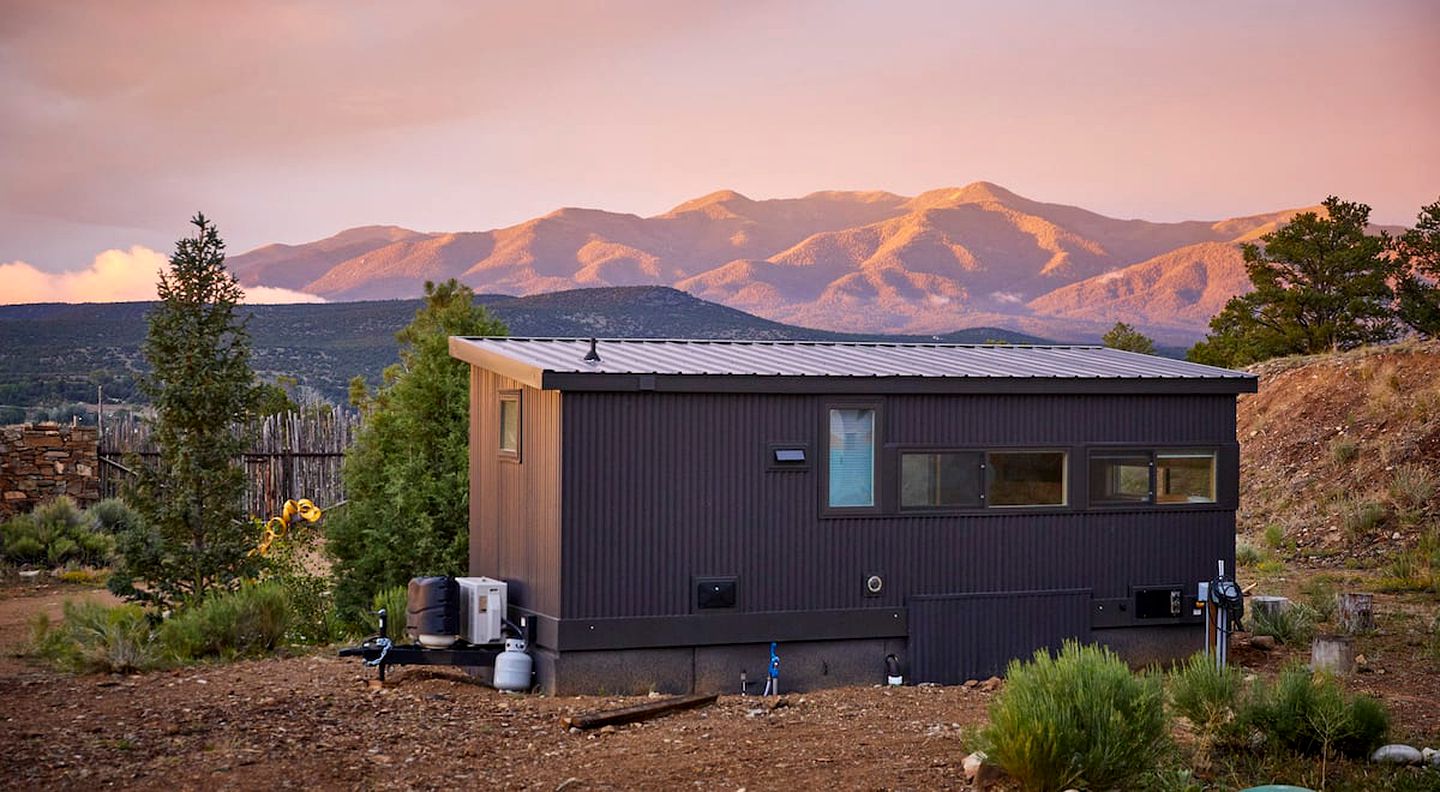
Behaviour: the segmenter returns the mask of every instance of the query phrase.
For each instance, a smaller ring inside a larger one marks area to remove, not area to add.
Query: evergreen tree
[[[453,279],[442,284],[425,283],[425,303],[409,325],[396,334],[401,344],[400,362],[386,368],[380,388],[371,394],[362,382],[351,381],[351,398],[365,416],[353,447],[347,453],[343,473],[349,505],[327,517],[327,546],[335,562],[337,606],[354,617],[369,603],[375,590],[406,583],[414,575],[463,574],[468,560],[469,448],[468,399],[469,366],[448,356],[449,335],[504,335],[506,327],[475,303],[473,292]]]
[[[1312,212],[1301,213],[1284,226],[1262,237],[1263,246],[1250,243],[1241,246],[1253,292],[1232,298],[1211,323],[1211,335],[1190,351],[1190,359],[1222,365],[1240,365],[1279,355],[1316,353],[1389,340],[1399,331],[1393,308],[1395,294],[1389,282],[1397,271],[1382,237],[1365,234],[1371,207],[1330,197],[1324,202],[1325,216]]]
[[[1391,249],[1401,270],[1397,288],[1401,318],[1417,332],[1432,337],[1440,336],[1440,200],[1421,209],[1416,225],[1393,242]]]
[[[1156,349],[1154,341],[1124,322],[1117,322],[1102,338],[1103,345],[1110,348],[1152,355],[1156,354]]]
[[[205,595],[208,591],[230,587],[250,571],[247,555],[255,540],[243,509],[245,478],[240,460],[247,445],[237,430],[255,403],[256,391],[246,324],[236,310],[244,292],[224,264],[224,244],[214,225],[201,214],[195,215],[196,236],[179,240],[167,270],[161,273],[158,286],[159,305],[149,314],[144,352],[151,370],[140,383],[153,408],[152,432],[160,453],[154,465],[137,465],[138,476],[129,498],[143,519],[146,528],[118,539],[123,557],[110,584],[113,590],[130,598],[165,606]],[[134,587],[137,578],[146,581],[143,591]]]

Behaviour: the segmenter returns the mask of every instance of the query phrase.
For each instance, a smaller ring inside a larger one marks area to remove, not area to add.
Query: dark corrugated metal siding
[[[561,393],[525,387],[487,370],[471,367],[471,490],[470,573],[508,580],[509,603],[537,612],[558,616],[560,604]],[[521,463],[499,458],[499,391],[521,389]]]
[[[1215,558],[1232,561],[1236,472],[1233,396],[892,396],[885,399],[881,419],[886,446],[1039,446],[1080,444],[1197,445],[1224,447],[1219,472],[1221,502],[1212,508],[1073,513],[995,512],[974,516],[895,516],[823,518],[819,514],[825,396],[736,394],[566,393],[564,408],[562,616],[572,618],[672,615],[692,612],[693,576],[734,575],[739,578],[739,611],[904,607],[910,596],[1008,590],[1086,588],[1099,597],[1126,597],[1131,585],[1188,584],[1212,576]],[[807,471],[767,471],[765,454],[776,442],[808,445],[811,463]],[[886,577],[884,596],[864,597],[863,579],[874,572]]]
[[[908,610],[910,675],[914,681],[953,684],[1002,674],[1011,659],[1028,657],[1037,649],[1057,650],[1065,639],[1090,640],[1090,592],[1086,590],[1059,591],[1008,592],[912,597]]]

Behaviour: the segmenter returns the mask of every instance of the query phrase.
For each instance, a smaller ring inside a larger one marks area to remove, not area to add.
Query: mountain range
[[[984,324],[1055,338],[1095,338],[1116,321],[1130,322],[1165,343],[1187,344],[1203,334],[1209,319],[1229,297],[1249,289],[1238,244],[1257,238],[1310,207],[1214,221],[1161,222],[1117,219],[1072,206],[1039,202],[984,181],[907,197],[885,192],[817,192],[798,199],[753,200],[733,191],[714,192],[652,217],[569,207],[516,225],[488,231],[423,232],[392,226],[360,226],[305,245],[269,245],[228,259],[243,285],[293,288],[338,301],[411,298],[421,294],[424,281],[456,277],[479,292],[524,295],[584,287],[664,285],[775,321],[827,330],[872,333],[936,334]]]

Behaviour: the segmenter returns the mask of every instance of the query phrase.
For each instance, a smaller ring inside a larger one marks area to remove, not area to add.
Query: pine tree
[[[1102,336],[1102,344],[1106,347],[1152,355],[1156,354],[1156,348],[1153,340],[1126,323],[1119,322]]]
[[[468,560],[469,450],[468,398],[469,366],[448,356],[449,335],[504,335],[506,327],[474,302],[473,292],[453,279],[441,284],[425,283],[425,303],[409,325],[396,334],[401,344],[400,362],[386,368],[381,386],[372,395],[361,381],[351,383],[351,400],[365,416],[354,445],[347,454],[343,472],[348,505],[326,519],[327,547],[335,562],[337,607],[354,616],[369,603],[375,590],[405,583],[415,574],[463,574]]]
[[[1417,332],[1432,337],[1440,336],[1440,200],[1421,209],[1415,226],[1393,241],[1391,246],[1401,273],[1397,289],[1401,318]]]
[[[195,215],[196,236],[179,240],[158,285],[159,304],[149,315],[144,352],[151,370],[140,383],[153,408],[152,430],[160,455],[153,465],[137,465],[138,477],[128,497],[145,522],[147,531],[120,538],[123,558],[111,582],[112,590],[134,599],[165,606],[204,596],[208,591],[231,587],[250,570],[247,555],[255,540],[243,508],[245,481],[241,459],[247,445],[239,430],[256,401],[256,382],[249,362],[250,348],[246,323],[236,312],[243,293],[235,277],[225,268],[224,244],[215,226],[201,214]],[[133,586],[138,578],[146,581],[142,591]]]
[[[1325,216],[1312,212],[1300,213],[1284,226],[1260,238],[1264,246],[1248,243],[1241,248],[1254,291],[1231,299],[1211,321],[1211,334],[1189,352],[1191,360],[1222,365],[1242,365],[1273,356],[1317,353],[1390,340],[1399,332],[1390,282],[1397,270],[1383,238],[1365,234],[1371,207],[1330,197],[1324,202]]]

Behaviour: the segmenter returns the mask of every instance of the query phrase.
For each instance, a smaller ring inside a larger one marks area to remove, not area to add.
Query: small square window
[[[521,399],[518,391],[500,393],[499,410],[499,452],[501,456],[518,459],[520,450],[521,428]]]

